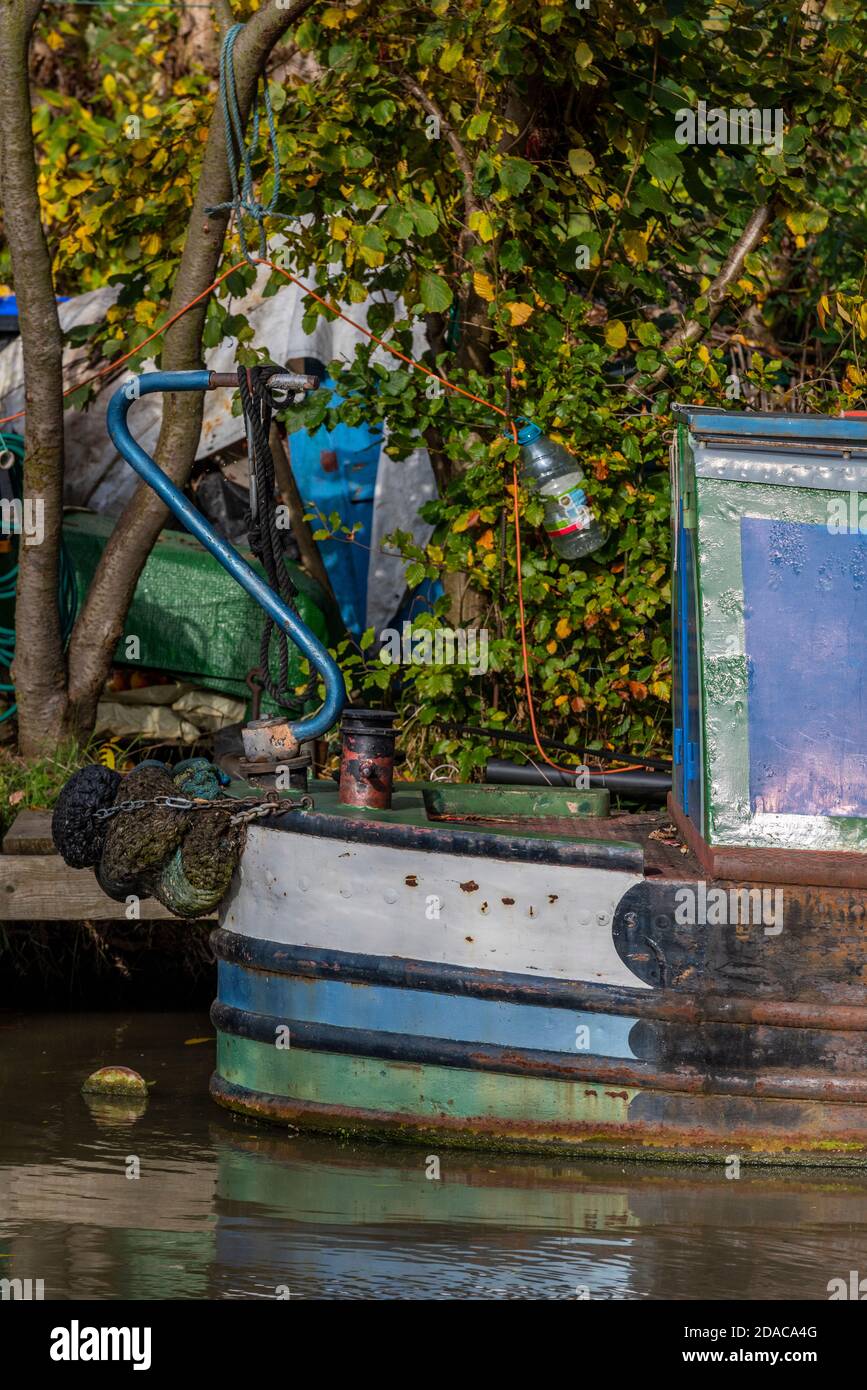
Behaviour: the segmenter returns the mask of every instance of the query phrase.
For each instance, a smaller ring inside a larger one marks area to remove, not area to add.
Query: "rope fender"
[[[158,760],[146,760],[124,776],[103,767],[89,766],[75,773],[62,789],[52,817],[52,838],[58,852],[71,868],[92,867],[103,891],[116,902],[155,897],[176,916],[191,919],[212,913],[225,895],[243,851],[248,819],[300,804],[267,797],[244,801],[223,795],[224,774],[205,758],[187,759],[172,770]]]

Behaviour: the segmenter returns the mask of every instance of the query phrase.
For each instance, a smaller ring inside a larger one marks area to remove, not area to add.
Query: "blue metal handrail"
[[[290,724],[291,731],[298,742],[323,736],[337,723],[346,700],[346,689],[341,671],[325,647],[294,613],[228,542],[219,536],[200,513],[133,438],[126,420],[131,404],[141,396],[166,391],[204,391],[212,388],[212,374],[207,370],[147,373],[129,381],[112,395],[107,414],[108,434],[121,456],[157,494],[179,520],[291,639],[325,682],[324,703],[316,714]]]

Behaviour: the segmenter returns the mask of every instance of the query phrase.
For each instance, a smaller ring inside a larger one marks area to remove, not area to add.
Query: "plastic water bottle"
[[[519,422],[518,441],[521,446],[522,476],[527,485],[540,495],[545,505],[543,526],[556,552],[565,559],[579,558],[593,553],[604,544],[607,534],[595,517],[587,501],[583,487],[585,476],[576,459],[561,446],[546,437],[534,422]]]

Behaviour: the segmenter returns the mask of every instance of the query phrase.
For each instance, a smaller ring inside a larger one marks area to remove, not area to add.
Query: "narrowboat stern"
[[[376,1135],[424,1144],[671,1159],[850,1164],[867,1163],[867,662],[863,640],[867,537],[849,523],[867,460],[867,425],[858,420],[681,409],[672,450],[674,780],[667,813],[611,815],[607,793],[579,789],[390,783],[388,718],[356,711],[345,731],[342,784],[310,782],[305,805],[253,820],[213,941],[219,962],[213,1099],[239,1115],[338,1134]],[[305,722],[260,721],[246,730],[244,775],[227,790],[236,797],[271,785],[282,762],[333,724],[343,702],[342,680],[330,659],[260,580],[255,583],[126,433],[122,401],[109,422],[122,453],[304,651],[326,680],[326,706]],[[191,373],[145,389],[205,389],[207,373]]]

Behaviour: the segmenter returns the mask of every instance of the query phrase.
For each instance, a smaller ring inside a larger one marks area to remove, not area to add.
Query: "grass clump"
[[[37,758],[24,759],[10,749],[0,748],[0,835],[5,834],[19,812],[26,809],[51,810],[62,787],[74,772],[95,760],[95,749],[70,741]]]

